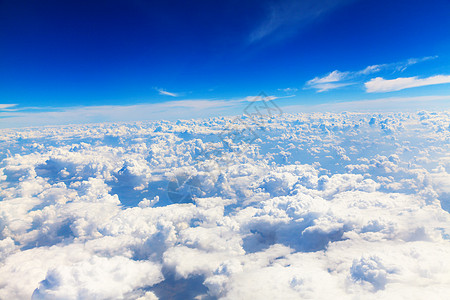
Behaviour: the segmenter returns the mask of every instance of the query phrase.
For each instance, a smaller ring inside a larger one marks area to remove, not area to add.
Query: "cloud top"
[[[450,111],[408,113],[305,113],[268,116],[265,123],[252,121],[249,117],[220,117],[192,120],[87,124],[2,130],[0,136],[0,299],[171,299],[272,299],[437,298],[450,292],[450,144]]]

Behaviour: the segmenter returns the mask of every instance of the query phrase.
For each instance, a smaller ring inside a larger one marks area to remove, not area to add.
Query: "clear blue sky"
[[[194,1],[150,1],[134,0],[120,1],[48,0],[32,1],[0,0],[0,104],[16,104],[15,108],[38,107],[66,107],[78,105],[124,105],[193,99],[236,99],[257,94],[261,91],[277,96],[293,96],[288,101],[302,104],[399,96],[450,95],[450,0],[364,0]],[[415,77],[417,78],[394,82],[388,80]],[[378,81],[366,84],[378,77]]]

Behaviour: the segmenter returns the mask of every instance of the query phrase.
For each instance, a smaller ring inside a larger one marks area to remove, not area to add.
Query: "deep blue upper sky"
[[[34,1],[0,0],[0,103],[14,103],[20,107],[33,106],[63,106],[147,103],[186,99],[234,99],[256,94],[260,91],[275,95],[294,94],[298,103],[324,102],[332,100],[381,98],[377,93],[367,93],[363,84],[376,76],[386,79],[417,76],[423,78],[438,75],[450,76],[450,0],[316,0],[294,1],[290,0],[268,1],[255,0],[239,1],[178,1],[174,0],[156,1],[131,0],[123,1],[46,0]],[[389,95],[406,95],[449,94],[449,84],[427,86],[391,91]],[[352,72],[331,83],[345,84],[321,91],[308,80],[319,79],[335,70]],[[369,65],[390,64],[372,76],[357,74]],[[407,63],[410,58],[418,59],[417,63]],[[280,90],[290,88],[288,93]]]

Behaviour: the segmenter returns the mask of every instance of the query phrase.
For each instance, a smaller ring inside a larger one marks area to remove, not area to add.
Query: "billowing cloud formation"
[[[399,78],[388,80],[380,77],[374,78],[364,84],[368,93],[380,92],[386,92],[397,91],[409,88],[441,84],[450,83],[450,75],[437,75],[421,79],[417,77],[411,77]]]
[[[422,112],[416,113],[319,113],[287,115],[255,123],[249,118],[215,118],[170,122],[166,121],[84,125],[1,130],[0,138],[0,299],[159,299],[170,299],[176,295],[181,299],[356,299],[438,298],[450,293],[450,187],[450,112]]]

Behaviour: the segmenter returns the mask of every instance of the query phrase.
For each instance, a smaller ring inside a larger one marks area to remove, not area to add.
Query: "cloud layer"
[[[415,113],[330,113],[288,114],[263,120],[244,117],[238,119],[222,117],[194,120],[98,124],[0,130],[0,299],[6,299],[112,299],[194,299],[330,299],[363,299],[436,298],[450,293],[450,189],[448,183],[450,179],[450,112],[422,112]]]

